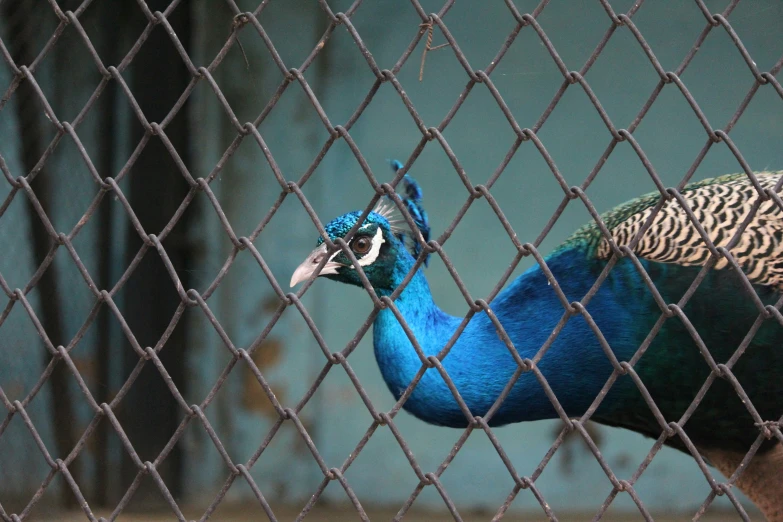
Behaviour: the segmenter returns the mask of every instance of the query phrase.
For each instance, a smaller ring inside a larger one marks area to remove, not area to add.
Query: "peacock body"
[[[489,305],[522,359],[533,359],[568,417],[580,417],[589,409],[614,370],[602,346],[608,346],[618,361],[631,361],[641,346],[647,348],[633,366],[667,423],[681,419],[710,376],[711,368],[699,347],[706,348],[716,365],[727,363],[763,421],[778,420],[783,413],[783,327],[774,318],[765,320],[739,274],[724,257],[715,262],[679,314],[662,304],[679,303],[710,258],[710,250],[680,204],[674,198],[664,203],[639,241],[632,242],[659,203],[659,192],[635,199],[601,216],[617,247],[630,247],[662,298],[659,302],[629,255],[613,260],[612,247],[595,222],[585,225],[547,257],[544,262],[570,304],[584,298],[609,262],[617,261],[584,310],[601,332],[597,335],[583,314],[575,312],[564,318],[566,310],[541,266],[536,264],[507,286]],[[689,185],[680,194],[716,248],[728,245],[739,226],[749,219],[741,239],[729,249],[763,306],[777,304],[783,287],[783,213],[773,200],[762,201],[753,217],[748,217],[759,195],[746,174],[724,176]],[[441,363],[473,415],[485,416],[520,368],[486,312],[477,313],[467,324]],[[759,435],[758,426],[729,381],[719,378],[713,382],[684,427],[696,448],[725,474],[730,475]],[[420,245],[406,246],[406,235],[388,207],[381,205],[367,217],[348,244],[378,295],[391,295],[415,265]],[[425,355],[438,355],[464,320],[442,312],[435,303],[421,267],[394,301]],[[372,330],[375,354],[384,379],[395,398],[399,399],[423,365],[405,330],[389,308],[379,311]],[[617,378],[591,419],[599,423],[626,428],[657,439],[663,430],[629,374]],[[737,483],[773,521],[783,517],[783,451],[775,439],[764,441],[751,465]],[[464,428],[468,421],[438,369],[428,369],[403,406],[406,410],[427,423]],[[534,372],[523,372],[488,423],[494,426],[523,421],[557,418],[558,414]],[[349,284],[362,285],[350,259],[339,249],[326,263],[319,274]],[[430,237],[425,214],[421,206],[421,191],[406,174],[404,203],[425,237]],[[318,247],[293,274],[292,285],[311,276],[328,251],[321,237]],[[325,228],[332,240],[345,236],[362,214],[354,211],[330,222]],[[783,172],[756,173],[761,189],[777,188]],[[681,437],[668,438],[666,443],[687,452]],[[536,355],[547,342],[552,344],[539,360]],[[736,362],[732,359],[739,347],[746,347]],[[660,329],[653,339],[650,333],[658,324]]]

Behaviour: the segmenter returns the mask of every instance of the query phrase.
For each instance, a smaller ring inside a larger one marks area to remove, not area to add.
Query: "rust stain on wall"
[[[245,368],[243,383],[242,403],[245,408],[271,418],[277,418],[277,413],[267,395],[254,374],[249,368]],[[252,359],[266,379],[267,370],[277,365],[280,361],[283,343],[278,339],[268,338],[253,352]],[[285,390],[278,386],[268,383],[279,402],[284,403]]]
[[[264,299],[261,303],[261,307],[263,311],[269,314],[276,312],[281,303],[280,299],[275,295],[273,294]]]
[[[587,454],[593,456],[591,450],[579,432],[573,430],[565,435],[563,442],[558,453],[560,456],[559,461],[561,471],[566,475],[571,475],[574,471],[574,462],[578,453]],[[603,446],[603,435],[597,424],[588,421],[585,425],[585,430],[599,449]],[[552,438],[557,437],[562,429],[562,424],[557,424],[552,431]]]
[[[12,402],[16,400],[22,401],[24,398],[25,390],[24,386],[21,382],[15,381],[11,381],[5,385],[5,392],[8,400]]]
[[[95,380],[96,368],[96,362],[94,357],[72,357],[74,365],[87,383],[93,382]]]

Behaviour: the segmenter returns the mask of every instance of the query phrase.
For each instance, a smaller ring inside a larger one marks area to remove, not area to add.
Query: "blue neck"
[[[517,369],[517,364],[486,314],[482,312],[473,317],[443,361],[444,366],[473,415],[485,415]],[[611,373],[611,367],[595,336],[580,315],[569,320],[552,345],[537,365],[568,415],[579,416],[586,410]],[[522,358],[533,359],[563,316],[563,308],[539,267],[535,266],[516,279],[491,303],[491,307]],[[423,272],[419,270],[395,302],[426,356],[434,355],[441,351],[463,319],[450,316],[436,307]],[[374,345],[376,357],[384,379],[395,398],[399,398],[423,365],[393,313],[387,309],[380,312],[374,323]],[[429,423],[458,427],[466,425],[465,417],[437,369],[428,369],[403,407],[408,411]],[[591,302],[589,311],[616,353],[636,349],[640,340],[629,337],[625,321],[633,312],[614,300],[617,285],[627,284],[621,274],[602,286]],[[492,425],[556,417],[556,411],[532,372],[522,373],[506,400],[491,420]],[[586,256],[582,250],[566,250],[551,256],[547,262],[569,300],[581,299],[595,280],[599,269],[585,262]],[[396,280],[401,281],[415,262],[410,255],[401,249],[395,273]]]

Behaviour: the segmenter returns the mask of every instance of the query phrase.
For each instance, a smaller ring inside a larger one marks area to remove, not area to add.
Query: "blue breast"
[[[443,361],[443,365],[473,415],[485,415],[519,367],[486,313],[480,311],[470,321]],[[575,316],[566,322],[556,339],[536,365],[569,417],[581,415],[590,405],[612,371],[612,366],[587,322],[580,316]],[[492,309],[522,358],[533,359],[563,318],[564,309],[540,268],[536,265],[520,276],[491,303]],[[627,327],[637,310],[621,305],[616,297],[630,292],[639,293],[639,283],[633,267],[621,264],[594,296],[587,309],[618,357],[629,357],[641,343],[640,333]],[[439,354],[462,322],[462,318],[448,316],[435,305],[423,274],[419,271],[395,303],[427,356]],[[399,398],[423,364],[391,310],[382,310],[374,323],[374,343],[376,356],[384,379],[395,397]],[[451,391],[436,368],[429,368],[403,407],[426,422],[463,428],[467,421]],[[556,412],[542,385],[532,372],[525,372],[519,378],[501,407],[492,418],[491,425],[556,417]],[[562,250],[546,261],[569,301],[582,299],[596,279],[602,267],[589,261],[583,249]],[[400,263],[401,278],[412,263],[411,259]],[[637,299],[639,306],[646,306],[647,299]]]

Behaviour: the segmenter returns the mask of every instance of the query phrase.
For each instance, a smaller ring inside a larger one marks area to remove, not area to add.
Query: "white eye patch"
[[[340,252],[341,254],[341,250],[337,249],[339,250],[336,251],[329,257],[328,262],[332,262],[335,256],[336,257]]]
[[[375,262],[379,254],[382,244],[385,243],[385,239],[383,237],[382,231],[379,226],[374,237],[373,235],[371,248],[362,258],[358,259],[358,263],[362,266],[367,266]],[[350,268],[354,268],[352,264]]]

